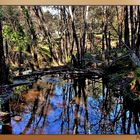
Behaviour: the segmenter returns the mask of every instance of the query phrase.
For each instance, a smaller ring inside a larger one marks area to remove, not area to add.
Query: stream
[[[9,116],[6,122],[1,117],[0,130],[1,134],[5,134],[9,133],[14,134],[78,134],[139,134],[140,130],[139,123],[136,118],[137,116],[139,121],[139,114],[124,108],[124,104],[123,97],[115,94],[112,90],[107,88],[106,84],[103,82],[102,78],[85,77],[81,75],[72,78],[68,78],[62,75],[56,74],[58,75],[49,75],[43,76],[34,83],[30,85],[14,87],[12,90],[13,94],[6,102],[1,104],[1,109],[6,108],[6,111],[3,109],[4,111],[9,113]]]

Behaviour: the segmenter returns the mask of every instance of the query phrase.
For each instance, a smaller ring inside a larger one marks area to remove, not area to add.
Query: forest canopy
[[[0,11],[0,28],[1,32],[0,36],[1,42],[0,49],[1,47],[0,56],[0,65],[4,65],[1,68],[1,73],[3,73],[3,69],[7,69],[7,73],[10,71],[14,71],[19,70],[19,74],[22,74],[23,71],[29,70],[33,71],[37,70],[44,69],[56,66],[62,66],[66,65],[71,67],[71,63],[73,67],[84,68],[89,65],[95,67],[101,63],[103,67],[104,66],[108,66],[113,63],[115,59],[119,56],[123,56],[127,53],[131,54],[133,60],[136,65],[140,65],[139,61],[140,51],[139,53],[140,43],[140,10],[139,6],[1,6]],[[7,79],[6,77],[0,78]],[[4,75],[8,75],[6,74],[1,74]]]

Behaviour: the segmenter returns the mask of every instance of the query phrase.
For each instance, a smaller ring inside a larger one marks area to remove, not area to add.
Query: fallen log
[[[10,84],[9,87],[11,88],[24,85],[33,85],[31,84],[35,81],[28,81],[26,82],[22,82]]]
[[[103,75],[103,71],[100,69],[93,69],[95,70],[87,69],[57,69],[55,70],[40,71],[33,72],[29,74],[17,76],[13,77],[13,80],[20,79],[24,79],[32,77],[37,78],[39,78],[41,76],[51,74],[70,74],[77,75],[81,74],[88,75],[94,75],[99,76],[99,77]]]

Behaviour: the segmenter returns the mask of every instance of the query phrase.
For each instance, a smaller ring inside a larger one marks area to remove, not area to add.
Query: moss
[[[20,94],[25,91],[27,91],[28,88],[29,90],[28,86],[24,85],[20,86],[17,86],[14,91],[14,94]]]

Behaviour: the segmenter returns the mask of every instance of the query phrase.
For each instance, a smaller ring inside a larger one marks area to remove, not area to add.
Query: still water
[[[13,94],[9,101],[9,108],[10,116],[9,123],[11,127],[11,133],[14,134],[126,134],[124,133],[132,134],[139,134],[139,113],[125,108],[124,100],[123,96],[114,96],[114,92],[110,89],[107,88],[106,84],[103,83],[102,78],[98,78],[86,77],[80,76],[72,78],[67,78],[63,76],[58,75],[48,76],[43,76],[30,86],[20,86],[13,88]],[[6,130],[2,132],[5,133]]]

